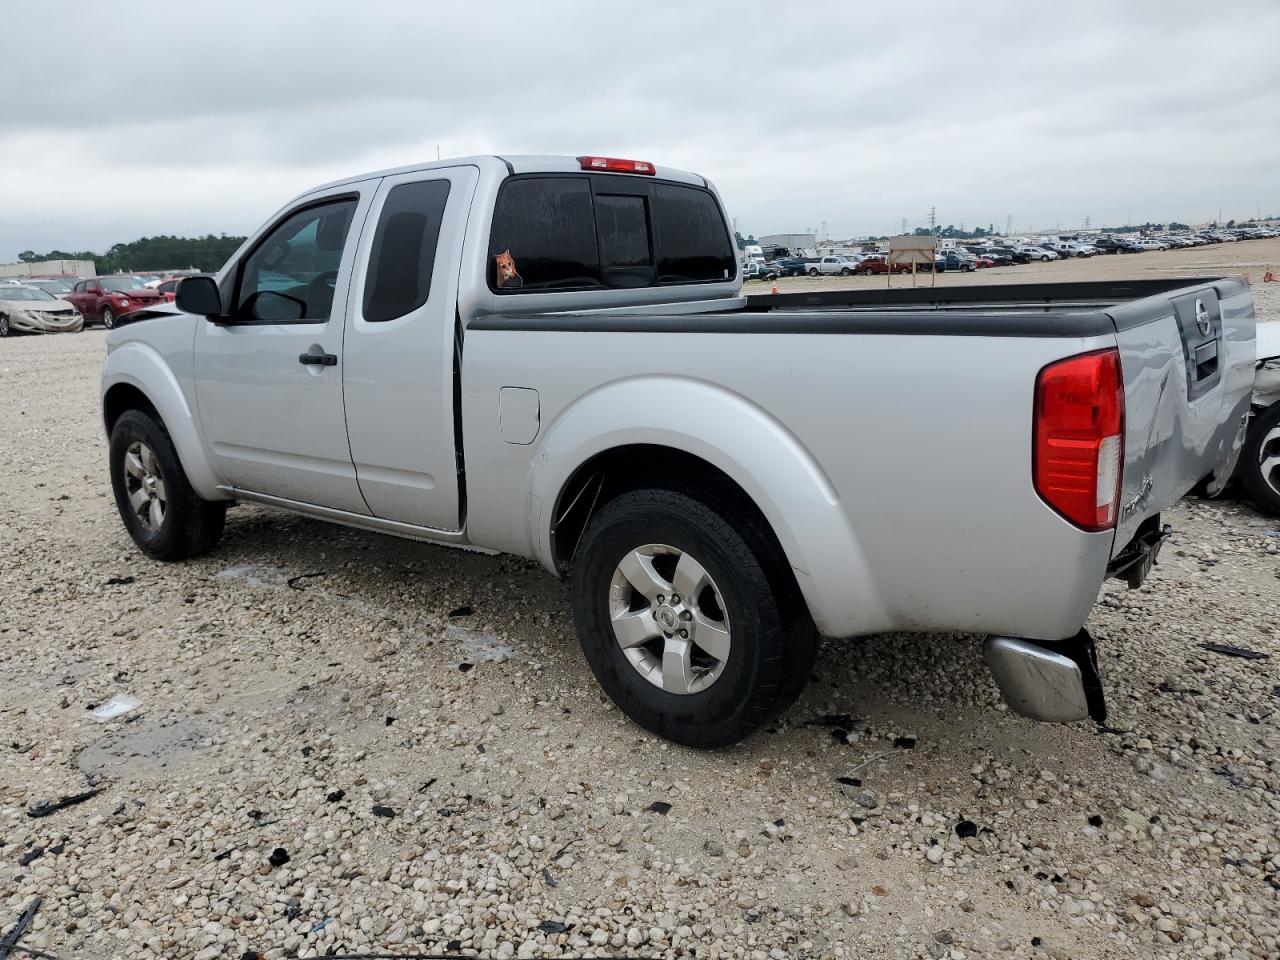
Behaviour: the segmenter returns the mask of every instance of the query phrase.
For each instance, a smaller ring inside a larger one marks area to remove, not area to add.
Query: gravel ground
[[[0,931],[38,894],[45,898],[24,945],[65,957],[273,958],[375,950],[520,956],[877,957],[1280,957],[1280,541],[1277,522],[1233,501],[1183,503],[1168,517],[1177,531],[1151,581],[1138,592],[1109,584],[1091,620],[1112,704],[1111,727],[1037,725],[1010,715],[999,700],[972,636],[889,636],[823,644],[814,684],[775,727],[730,750],[694,753],[641,733],[603,699],[577,649],[565,589],[529,563],[393,540],[257,508],[237,507],[215,555],[177,567],[149,563],[132,547],[113,509],[95,403],[103,333],[0,342],[0,478],[8,498],[0,526]],[[87,711],[122,693],[143,703],[125,717],[99,724]],[[95,788],[102,792],[43,818],[28,817],[28,807]],[[1233,658],[1202,648],[1207,641],[1239,646],[1270,659]],[[1160,255],[1111,259],[1132,270]]]

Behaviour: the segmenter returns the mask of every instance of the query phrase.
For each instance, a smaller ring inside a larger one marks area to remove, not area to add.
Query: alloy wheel
[[[1264,435],[1259,446],[1259,473],[1263,481],[1276,495],[1280,497],[1280,424]]]
[[[732,640],[729,619],[721,592],[701,563],[687,552],[665,544],[647,544],[628,552],[618,563],[609,588],[609,615],[615,638],[629,662],[646,680],[668,693],[682,695],[701,693],[720,678],[731,654]]]
[[[115,323],[115,316],[112,310],[107,307],[103,307],[101,313],[101,318],[103,325],[106,329],[114,329]]]
[[[144,527],[153,533],[159,533],[163,525],[166,511],[166,494],[164,480],[154,451],[143,441],[134,441],[127,449],[124,460],[125,488],[130,506]]]

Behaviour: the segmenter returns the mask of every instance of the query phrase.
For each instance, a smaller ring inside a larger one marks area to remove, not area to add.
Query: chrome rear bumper
[[[1091,638],[1083,629],[1076,637],[1053,643],[1041,643],[1010,637],[989,636],[984,645],[984,655],[1005,700],[1014,711],[1029,718],[1050,722],[1072,722],[1092,718],[1101,723],[1105,720],[1106,712]]]

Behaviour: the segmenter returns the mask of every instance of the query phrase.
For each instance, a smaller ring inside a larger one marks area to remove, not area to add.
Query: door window
[[[357,201],[354,197],[308,206],[290,215],[272,230],[251,252],[242,265],[236,304],[236,316],[239,321],[251,323],[326,322],[330,317],[340,261]]]
[[[368,322],[385,322],[405,315],[424,305],[429,295],[441,223],[449,193],[450,182],[442,179],[401,184],[390,190],[384,203],[372,244],[364,291],[363,316]]]

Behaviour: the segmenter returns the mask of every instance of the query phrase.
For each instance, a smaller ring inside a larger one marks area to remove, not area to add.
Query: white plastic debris
[[[128,694],[118,694],[89,712],[90,716],[98,722],[106,722],[133,711],[142,705],[142,701]]]

